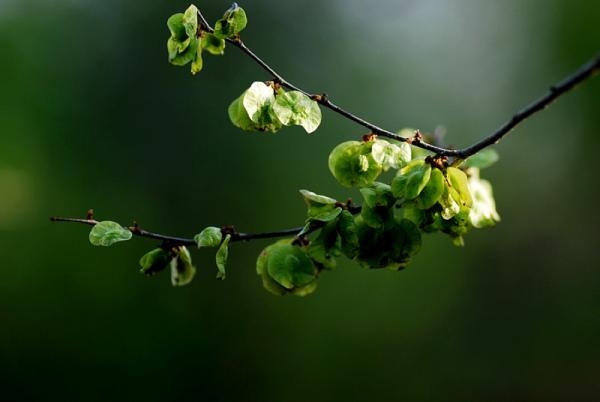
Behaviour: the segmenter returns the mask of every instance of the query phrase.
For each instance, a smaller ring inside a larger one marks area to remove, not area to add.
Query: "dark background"
[[[327,156],[336,143],[365,134],[365,130],[325,110],[321,129],[311,137],[296,127],[274,134],[245,134],[230,125],[225,108],[253,81],[271,78],[231,46],[223,58],[207,57],[204,71],[197,76],[166,63],[167,16],[188,7],[183,1],[0,0],[0,400],[68,400],[351,401],[410,400],[560,401],[597,400],[600,394],[600,294],[597,150],[600,143],[600,78],[591,80],[521,126],[497,146],[502,161],[483,174],[493,181],[502,222],[494,229],[470,233],[462,250],[440,235],[429,236],[413,264],[402,273],[367,271],[344,259],[335,272],[322,275],[317,292],[308,298],[276,297],[264,291],[254,270],[255,259],[266,240],[232,246],[227,281],[216,281],[213,251],[192,252],[199,272],[190,287],[172,288],[167,273],[147,279],[138,273],[138,258],[156,243],[143,238],[109,248],[94,248],[88,243],[86,226],[49,223],[50,215],[83,216],[88,208],[95,208],[98,218],[128,223],[135,219],[148,229],[189,237],[207,225],[233,224],[245,231],[272,230],[301,225],[305,211],[297,189],[304,188],[342,198],[355,194],[339,186],[327,170]],[[579,0],[441,1],[262,1],[243,2],[250,20],[244,40],[292,81],[312,92],[327,92],[343,106],[387,128],[418,127],[426,132],[443,123],[451,144],[467,145],[493,130],[513,113],[600,51],[600,2]],[[230,5],[222,0],[197,3],[211,22]]]

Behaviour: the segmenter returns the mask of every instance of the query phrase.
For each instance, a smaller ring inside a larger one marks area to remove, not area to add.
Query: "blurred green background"
[[[276,297],[264,291],[254,270],[254,260],[267,241],[238,244],[231,248],[228,280],[216,282],[213,251],[194,251],[198,275],[188,288],[172,289],[167,273],[147,279],[138,273],[137,259],[157,243],[143,238],[106,249],[91,247],[84,226],[49,223],[50,215],[82,216],[93,207],[98,218],[130,223],[134,218],[149,230],[191,236],[207,225],[235,224],[241,231],[259,231],[298,226],[306,213],[297,189],[304,188],[342,198],[355,194],[340,187],[327,170],[327,155],[338,142],[359,137],[365,130],[325,110],[321,129],[311,137],[298,128],[285,129],[279,135],[245,134],[230,125],[225,108],[253,81],[271,78],[236,49],[228,47],[225,57],[205,59],[205,70],[198,77],[166,63],[167,17],[188,7],[184,1],[0,0],[0,257],[0,400],[69,400],[348,401],[415,400],[556,401],[598,400],[600,393],[600,265],[597,161],[600,119],[600,78],[591,80],[515,130],[498,148],[502,160],[483,175],[493,181],[502,222],[495,229],[470,233],[465,249],[454,248],[445,236],[427,236],[422,252],[404,272],[367,271],[344,259],[335,271],[322,276],[317,292],[308,298]],[[583,0],[289,1],[254,0],[244,3],[250,22],[243,39],[292,81],[312,92],[328,92],[339,104],[387,128],[418,127],[426,132],[443,123],[450,144],[467,145],[493,130],[517,110],[600,51],[600,2]],[[196,3],[212,22],[230,5],[223,0]]]

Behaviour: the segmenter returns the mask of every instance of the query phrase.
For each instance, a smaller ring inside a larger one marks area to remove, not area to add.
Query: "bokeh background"
[[[493,181],[502,223],[494,229],[470,233],[462,250],[440,235],[429,236],[413,264],[404,272],[368,271],[345,259],[335,271],[321,276],[318,292],[307,298],[275,297],[263,290],[254,270],[254,260],[267,240],[232,246],[227,281],[216,281],[212,250],[193,252],[199,274],[188,288],[172,288],[167,273],[147,279],[138,273],[137,259],[156,243],[142,238],[106,249],[89,246],[86,226],[49,223],[50,215],[84,216],[87,208],[95,208],[97,218],[129,223],[135,218],[143,227],[165,233],[191,236],[207,225],[235,224],[239,230],[258,231],[298,226],[306,213],[297,189],[304,188],[342,198],[355,194],[340,187],[327,170],[327,155],[338,142],[359,137],[365,130],[325,110],[322,128],[311,137],[296,127],[274,134],[245,134],[230,125],[225,108],[253,81],[271,78],[236,49],[227,48],[226,57],[205,59],[205,71],[196,76],[166,63],[167,16],[188,6],[182,1],[0,0],[0,400],[347,401],[419,400],[556,401],[598,400],[600,396],[600,261],[597,162],[600,120],[600,78],[591,80],[515,130],[498,148],[502,160],[483,174]],[[343,106],[387,128],[417,127],[427,131],[444,124],[449,144],[467,145],[493,130],[512,114],[600,51],[600,2],[583,0],[514,0],[252,1],[243,4],[251,22],[242,37],[254,49],[293,82],[313,92],[326,92]],[[196,3],[212,22],[230,5],[223,0]]]

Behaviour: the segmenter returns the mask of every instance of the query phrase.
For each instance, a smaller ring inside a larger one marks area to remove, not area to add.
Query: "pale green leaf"
[[[198,22],[197,16],[198,14],[198,9],[194,5],[190,5],[187,10],[183,13],[182,23],[185,29],[187,36],[191,38],[197,36]]]
[[[322,116],[317,102],[312,100],[306,95],[298,91],[290,91],[277,95],[273,108],[278,119],[286,126],[295,125],[299,125],[303,127],[307,133],[311,133],[315,131],[320,124]]]
[[[200,40],[196,40],[196,45],[197,47],[196,54],[192,62],[191,67],[191,71],[193,75],[195,75],[201,71],[203,67],[202,50],[201,42]]]
[[[479,178],[479,171],[473,168],[469,180],[469,185],[473,199],[473,203],[469,215],[469,219],[472,225],[476,228],[482,228],[494,226],[496,222],[500,221],[500,217],[496,209],[496,207],[491,184],[487,181]]]
[[[222,232],[220,228],[216,227],[207,227],[194,237],[194,239],[198,248],[205,247],[217,247],[221,244],[222,240]]]
[[[242,104],[251,120],[256,123],[261,123],[264,118],[263,116],[265,108],[270,108],[275,99],[273,87],[267,85],[263,82],[254,82],[247,91],[243,94]]]
[[[389,168],[397,169],[407,164],[411,159],[411,152],[410,145],[404,142],[397,145],[384,140],[378,140],[380,139],[374,141],[372,148],[372,155],[374,160],[381,165],[384,171],[391,169]]]
[[[184,286],[190,283],[194,277],[196,272],[196,268],[192,264],[191,256],[188,250],[185,246],[177,246],[177,255],[170,261],[171,273],[171,281],[173,286]]]
[[[102,221],[93,226],[89,234],[89,240],[92,245],[97,246],[110,246],[118,242],[130,240],[133,234],[126,228],[115,222],[109,221]]]
[[[227,234],[225,238],[219,248],[216,254],[216,263],[218,270],[217,279],[226,279],[226,265],[228,258],[228,245],[231,238],[231,234]]]

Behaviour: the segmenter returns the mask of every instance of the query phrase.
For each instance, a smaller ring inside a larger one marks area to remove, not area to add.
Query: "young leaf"
[[[448,167],[446,171],[447,176],[450,183],[453,189],[458,193],[459,197],[456,201],[460,201],[460,204],[467,207],[471,207],[472,203],[472,198],[470,193],[468,179],[465,173],[461,170],[454,167]]]
[[[218,269],[217,278],[222,280],[226,278],[226,265],[228,257],[228,245],[231,238],[231,234],[227,234],[216,254],[216,264]]]
[[[264,120],[263,116],[265,108],[270,108],[275,99],[273,88],[267,85],[263,82],[254,82],[243,96],[242,103],[251,120],[256,123],[259,123]]]
[[[495,163],[499,160],[499,156],[496,150],[492,149],[485,149],[468,158],[463,164],[463,167],[468,168],[476,168],[483,169],[489,167]]]
[[[198,248],[205,247],[217,247],[221,244],[222,240],[222,232],[220,228],[216,227],[207,227],[194,237],[194,239]]]
[[[308,255],[317,263],[326,269],[331,269],[335,268],[336,264],[335,258],[340,256],[342,251],[342,240],[337,231],[337,222],[329,222],[319,231],[319,235],[313,240],[312,240],[307,248]]]
[[[308,215],[309,219],[325,222],[331,221],[338,216],[342,209],[336,206],[337,201],[335,199],[325,196],[319,195],[313,192],[306,190],[300,190],[300,191],[308,208]]]
[[[224,53],[226,43],[224,39],[219,39],[213,34],[207,32],[203,32],[202,36],[201,41],[202,48],[206,50],[213,55],[223,55]]]
[[[182,20],[182,24],[188,37],[192,38],[197,35],[198,23],[197,17],[198,13],[198,9],[194,5],[190,5],[186,10],[183,15]]]
[[[355,257],[359,246],[355,223],[354,218],[350,212],[345,210],[340,213],[337,223],[337,230],[341,238],[342,246],[342,251],[347,257],[351,259]]]
[[[423,160],[413,160],[406,166],[399,170],[398,175],[393,180],[391,186],[393,194],[398,198],[406,200],[411,200],[417,197],[425,187],[429,181],[431,173],[431,166]]]
[[[278,283],[287,289],[292,289],[307,285],[315,279],[317,274],[317,268],[304,250],[299,247],[288,244],[277,242],[273,246],[269,251],[267,270],[269,275]]]
[[[479,171],[473,168],[469,180],[469,186],[472,194],[473,204],[469,214],[470,223],[476,228],[482,228],[494,226],[496,222],[500,221],[500,217],[496,209],[496,207],[491,184],[487,181],[479,178]]]
[[[258,130],[256,123],[253,122],[248,115],[248,114],[242,103],[243,95],[242,95],[231,103],[228,109],[228,114],[231,121],[233,125],[245,131],[251,132]]]
[[[273,108],[278,119],[286,126],[295,125],[299,125],[303,127],[307,133],[311,133],[315,131],[320,124],[322,115],[317,102],[312,100],[306,95],[298,91],[291,91],[277,95]]]
[[[407,164],[411,159],[411,150],[410,145],[405,142],[403,142],[397,145],[384,140],[378,140],[380,139],[374,141],[372,148],[372,155],[374,160],[378,163],[382,165],[384,171],[391,169],[389,168],[397,169]]]
[[[201,42],[200,40],[196,40],[196,53],[191,65],[191,71],[193,75],[195,75],[201,71],[203,67],[202,50]]]
[[[93,226],[89,234],[89,240],[92,245],[97,246],[110,246],[115,243],[130,240],[132,236],[132,232],[118,224],[118,223],[110,221],[102,221]]]
[[[340,184],[347,187],[364,187],[370,185],[382,172],[382,166],[373,159],[372,152],[372,148],[373,142],[346,141],[336,146],[329,156],[328,165],[331,172]]]
[[[167,25],[171,34],[171,37],[178,42],[182,42],[188,38],[185,27],[183,23],[184,13],[178,13],[171,16],[167,21]]]
[[[444,191],[445,183],[444,177],[442,171],[436,168],[433,168],[430,177],[429,181],[418,197],[416,199],[416,206],[420,209],[429,209],[438,202]]]
[[[141,267],[140,272],[146,275],[153,275],[164,270],[169,266],[172,256],[169,251],[162,248],[156,248],[142,256],[139,262]]]
[[[192,280],[196,272],[196,268],[192,264],[191,256],[188,250],[185,246],[177,246],[177,255],[171,259],[170,265],[171,271],[171,281],[173,286],[183,286],[189,284]]]
[[[218,20],[215,24],[215,36],[222,39],[235,37],[238,34],[247,26],[247,17],[245,11],[235,3],[224,13],[224,14],[222,19]]]
[[[326,196],[320,195],[308,190],[301,189],[299,191],[303,197],[308,208],[309,207],[319,206],[326,205],[331,205],[336,204],[337,200]]]
[[[177,54],[169,60],[171,64],[178,66],[183,66],[191,62],[196,58],[198,47],[198,39],[194,38],[187,40],[190,41],[186,43],[190,44],[186,46],[183,51],[181,48],[185,43],[179,45],[180,47]],[[168,45],[169,48],[169,42]],[[171,49],[168,50],[171,51]]]

